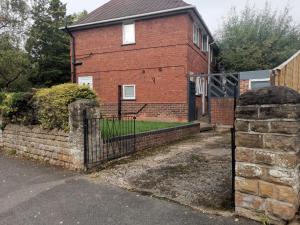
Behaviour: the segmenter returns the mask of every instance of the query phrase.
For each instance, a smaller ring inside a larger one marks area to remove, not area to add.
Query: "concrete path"
[[[176,204],[140,195],[136,193],[128,192],[119,188],[101,183],[97,184],[91,183],[82,175],[58,169],[37,164],[32,162],[9,158],[0,154],[0,225],[53,225],[57,224],[74,225],[78,224],[89,225],[119,225],[188,225],[229,225],[233,224],[250,225],[256,223],[240,219],[236,222],[233,218],[229,218],[206,215]]]

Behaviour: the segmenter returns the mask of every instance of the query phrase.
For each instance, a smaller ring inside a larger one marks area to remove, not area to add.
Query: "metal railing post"
[[[134,137],[134,153],[136,150],[136,118],[134,115],[133,120],[133,127],[134,131],[133,129],[134,135],[133,133]]]
[[[236,166],[236,151],[235,134],[236,130],[235,125],[236,116],[235,116],[237,101],[237,92],[238,94],[237,88],[240,87],[236,84],[234,87],[234,102],[233,111],[234,115],[233,118],[233,126],[231,129],[231,138],[232,156],[232,202],[234,210],[235,210],[235,184],[236,170],[235,172]]]
[[[87,111],[85,110],[83,110],[83,124],[84,140],[84,164],[86,168],[87,169],[88,169],[89,157],[89,151],[88,134],[88,126]]]

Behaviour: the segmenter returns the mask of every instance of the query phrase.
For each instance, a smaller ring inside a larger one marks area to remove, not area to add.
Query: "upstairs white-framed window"
[[[78,77],[78,85],[85,85],[91,88],[92,90],[93,88],[93,76],[82,76]]]
[[[128,85],[123,85],[122,87],[123,97],[122,95],[123,100],[136,100],[136,86],[134,84],[130,84]]]
[[[208,52],[209,48],[209,40],[208,35],[202,35],[202,51],[204,52]]]
[[[201,36],[199,27],[195,24],[193,26],[193,42],[196,46],[200,47],[200,36]]]
[[[135,23],[133,22],[129,22],[131,23],[124,23],[122,27],[123,37],[123,45],[134,44],[136,43],[135,36]]]

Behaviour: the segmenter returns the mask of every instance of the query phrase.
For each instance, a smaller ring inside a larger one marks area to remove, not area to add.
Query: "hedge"
[[[0,93],[0,109],[4,119],[5,123],[20,123],[26,125],[39,125],[43,128],[48,129],[57,129],[68,130],[69,115],[68,108],[69,104],[79,99],[96,99],[96,95],[88,86],[81,86],[74,84],[64,84],[46,88],[35,90],[29,93]]]
[[[21,123],[25,125],[33,124],[35,121],[34,110],[32,106],[32,101],[33,93],[23,93],[19,92],[21,93],[1,93],[0,96],[0,110],[5,121],[7,124],[7,122],[12,123]]]

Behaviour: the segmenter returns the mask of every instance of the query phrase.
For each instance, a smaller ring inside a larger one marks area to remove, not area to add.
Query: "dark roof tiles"
[[[181,0],[112,0],[98,8],[87,15],[87,16],[73,25],[78,25],[97,22],[113,19],[131,16],[148,13],[171,9],[179,8],[181,7],[190,6],[190,5]]]

